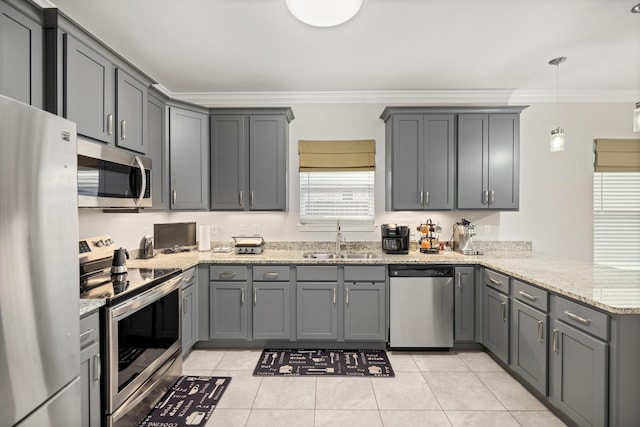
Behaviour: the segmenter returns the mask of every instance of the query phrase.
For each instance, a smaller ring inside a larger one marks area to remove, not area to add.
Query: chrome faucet
[[[343,236],[341,230],[341,226],[339,218],[337,221],[336,238],[336,253],[340,253],[341,251],[341,247],[344,242],[346,242],[346,240]]]

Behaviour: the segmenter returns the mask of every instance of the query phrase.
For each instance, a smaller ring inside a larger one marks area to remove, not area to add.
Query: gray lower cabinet
[[[5,1],[0,1],[0,93],[22,102],[39,108],[43,108],[43,39],[42,20],[36,9],[26,2],[20,6],[25,10],[18,10]]]
[[[198,296],[197,276],[195,267],[182,273],[182,297],[182,347],[183,355],[187,354],[192,348],[198,340],[198,306],[197,302]]]
[[[365,282],[354,281],[350,282],[345,281],[344,286],[344,339],[347,341],[386,341],[386,289],[384,281],[380,282],[373,281]]]
[[[117,68],[116,73],[117,78],[116,83],[116,104],[117,118],[116,141],[117,146],[138,152],[144,154],[147,152],[147,137],[146,133],[147,119],[147,86],[123,70]]]
[[[170,209],[175,210],[209,210],[209,132],[208,117],[206,113],[193,109],[182,108],[171,104],[169,110],[169,146],[170,168]]]
[[[147,151],[146,156],[152,160],[152,209],[157,210],[168,210],[169,188],[169,168],[166,112],[166,100],[164,96],[150,89],[149,91],[147,105]]]
[[[247,287],[247,282],[211,282],[209,295],[210,299],[210,339],[248,339],[248,311],[249,305]]]
[[[517,373],[525,380],[542,394],[547,396],[547,357],[548,341],[547,337],[548,315],[517,300],[513,300],[511,318],[511,369]]]
[[[337,303],[338,283],[316,282],[298,282],[297,287],[297,340],[337,340],[338,336],[338,308]]]
[[[81,391],[81,425],[88,427],[100,427],[102,418],[101,409],[101,376],[99,315],[98,310],[84,316],[80,320],[80,369]]]
[[[289,282],[276,282],[272,283],[260,282],[254,282],[253,287],[253,339],[260,340],[288,340],[291,338],[290,317],[290,286]]]
[[[475,341],[476,312],[475,307],[475,267],[471,266],[467,267],[455,267],[454,311],[454,341],[461,342],[471,342]]]
[[[482,344],[507,365],[509,362],[509,320],[510,316],[509,307],[509,296],[502,293],[485,284],[483,287],[483,333]]]
[[[294,118],[290,107],[276,109],[255,109],[251,110],[237,109],[211,110],[210,126],[211,130],[211,210],[261,210],[284,211],[287,206],[288,124]]]
[[[78,134],[109,144],[113,144],[115,140],[115,71],[116,67],[111,61],[70,34],[65,34],[64,38],[66,46],[65,69],[65,77],[64,116],[77,123]]]
[[[457,195],[457,209],[478,209],[515,210],[519,208],[519,114],[458,114]]]

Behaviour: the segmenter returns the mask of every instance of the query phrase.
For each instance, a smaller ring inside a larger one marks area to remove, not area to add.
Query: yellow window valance
[[[595,139],[595,159],[594,168],[595,172],[640,172],[640,139]]]
[[[300,172],[325,172],[348,171],[371,171],[375,170],[375,140],[332,140],[328,141],[308,140],[299,140]]]

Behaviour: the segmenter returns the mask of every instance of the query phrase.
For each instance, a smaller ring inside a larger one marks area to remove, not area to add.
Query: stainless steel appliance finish
[[[262,237],[256,236],[258,237],[231,237],[235,240],[234,246],[236,254],[244,254],[257,255],[262,253],[264,248],[265,241]]]
[[[478,251],[473,248],[473,236],[477,235],[475,226],[465,219],[462,219],[461,222],[455,223],[453,226],[453,250],[466,255],[482,255],[482,252]]]
[[[143,236],[140,243],[139,254],[139,258],[144,259],[149,259],[155,257],[153,236]]]
[[[77,155],[78,159],[77,182],[78,189],[77,202],[78,207],[99,208],[137,208],[152,207],[151,189],[152,175],[152,163],[151,159],[121,150],[95,143],[79,138],[78,140]]]
[[[50,426],[76,426],[80,424],[80,353],[78,303],[78,271],[76,263],[78,226],[76,160],[76,124],[0,95],[0,142],[2,149],[0,160],[0,320],[0,425]]]
[[[454,297],[453,280],[453,266],[400,266],[389,266],[390,282],[390,335],[389,348],[451,348],[453,344],[453,335],[454,331],[453,320]]]

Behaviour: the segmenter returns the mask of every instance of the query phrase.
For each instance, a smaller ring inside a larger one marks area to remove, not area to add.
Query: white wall
[[[297,140],[302,139],[376,139],[376,224],[397,223],[415,226],[429,218],[444,228],[442,239],[449,239],[452,225],[461,218],[470,219],[478,228],[477,240],[530,240],[535,250],[586,261],[592,260],[592,174],[594,138],[639,138],[632,130],[633,103],[566,103],[560,105],[560,123],[567,136],[566,152],[549,153],[549,133],[555,126],[555,104],[540,103],[531,105],[521,114],[520,212],[452,212],[446,213],[384,212],[384,123],[378,118],[386,104],[342,104],[291,104],[296,119],[290,125],[289,181],[289,212],[165,212],[133,214],[104,214],[99,211],[80,210],[80,237],[109,234],[122,246],[136,248],[142,236],[153,233],[153,223],[190,221],[218,226],[213,240],[224,241],[244,231],[251,235],[256,229],[268,241],[314,241],[335,239],[335,232],[300,232],[297,227],[299,216]],[[348,241],[379,241],[380,231],[371,232],[345,232]]]

